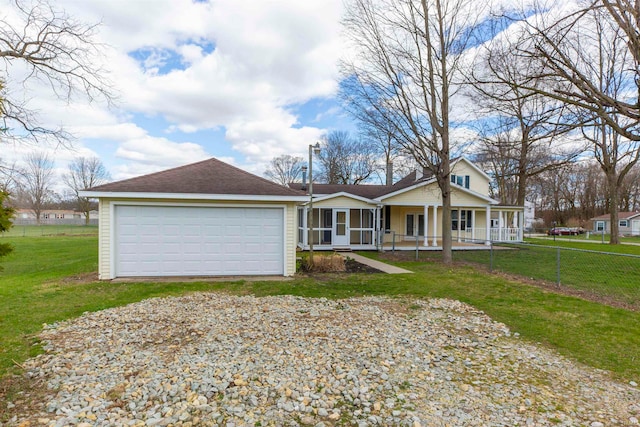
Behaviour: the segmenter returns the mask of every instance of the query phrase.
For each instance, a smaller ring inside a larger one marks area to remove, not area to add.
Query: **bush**
[[[329,255],[319,254],[314,254],[313,258],[314,264],[312,268],[310,264],[308,255],[304,256],[302,260],[301,267],[303,271],[320,273],[337,272],[342,272],[346,271],[345,258],[340,255],[334,253]]]

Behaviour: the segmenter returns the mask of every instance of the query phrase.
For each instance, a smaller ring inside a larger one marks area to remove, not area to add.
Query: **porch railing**
[[[503,227],[501,228],[491,228],[489,231],[489,237],[491,241],[502,242],[521,242],[523,239],[523,234],[521,229],[517,227]],[[486,228],[476,228],[474,239],[486,239]]]

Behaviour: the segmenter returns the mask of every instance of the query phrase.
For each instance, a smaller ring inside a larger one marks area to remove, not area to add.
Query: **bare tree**
[[[568,132],[574,129],[573,123],[567,125],[563,119],[568,110],[563,103],[541,95],[532,90],[523,88],[522,84],[528,77],[532,62],[518,63],[510,52],[511,43],[505,43],[499,35],[481,50],[480,60],[472,72],[469,82],[472,89],[468,96],[479,109],[481,127],[480,134],[479,156],[494,174],[496,180],[499,197],[502,203],[523,206],[527,195],[529,179],[546,171],[556,169],[576,159],[585,149],[585,144],[565,136]],[[545,82],[537,81],[530,83],[537,88],[541,87]]]
[[[19,176],[15,163],[11,165],[7,164],[0,158],[0,191],[4,192],[8,194],[15,190]]]
[[[267,170],[265,170],[264,175],[266,177],[270,180],[287,187],[290,183],[298,181],[301,179],[302,169],[305,164],[304,159],[298,156],[282,155],[272,159]]]
[[[640,37],[637,32],[640,15],[640,3],[636,0],[589,0],[563,16],[553,18],[541,10],[536,19],[524,18],[518,23],[527,36],[511,48],[517,58],[531,61],[534,65],[528,72],[528,78],[518,83],[520,88],[564,103],[572,112],[572,124],[581,126],[583,136],[592,142],[592,150],[606,176],[611,219],[611,244],[619,243],[618,223],[619,189],[626,175],[640,158]]]
[[[340,131],[331,131],[322,138],[322,150],[318,156],[320,165],[318,175],[319,179],[331,184],[359,184],[367,180],[373,175],[377,168],[376,161],[376,152],[373,146],[361,140],[353,139],[348,132]]]
[[[63,175],[63,180],[73,192],[77,200],[78,209],[85,215],[85,224],[88,225],[90,220],[90,212],[93,208],[91,199],[79,195],[80,191],[105,183],[110,180],[110,175],[99,158],[95,157],[77,157],[68,166],[68,172]]]
[[[46,0],[35,0],[31,2],[20,0],[12,0],[11,14],[5,14],[0,20],[0,58],[4,65],[5,85],[29,87],[29,81],[34,80],[47,84],[54,95],[64,101],[69,101],[80,95],[91,102],[98,98],[111,102],[110,84],[106,76],[106,72],[100,65],[99,58],[104,47],[95,41],[97,24],[84,24],[56,8]],[[30,108],[22,95],[24,91],[13,93],[3,89],[0,110],[1,127],[13,138],[29,138],[36,141],[45,136],[64,143],[71,136],[60,127],[54,128],[42,125],[36,112]],[[14,65],[20,65],[15,73],[12,72]]]
[[[382,131],[392,130],[397,141],[419,164],[433,173],[442,195],[442,231],[443,263],[452,262],[451,219],[450,158],[461,148],[460,141],[451,142],[451,130],[454,125],[450,118],[451,98],[459,90],[461,79],[460,70],[467,65],[463,62],[463,54],[469,46],[477,22],[482,15],[481,6],[469,0],[422,0],[418,2],[410,0],[353,0],[348,3],[344,25],[357,53],[354,59],[343,64],[344,82],[342,88],[347,109],[358,117],[370,113],[372,124]]]
[[[621,188],[620,199],[620,211],[638,211],[640,208],[640,168],[637,163],[626,176]]]
[[[37,222],[40,223],[42,211],[48,203],[52,201],[53,197],[52,187],[54,174],[54,164],[52,160],[46,153],[40,152],[32,152],[25,157],[25,166],[21,173],[18,189],[30,209],[34,212]]]

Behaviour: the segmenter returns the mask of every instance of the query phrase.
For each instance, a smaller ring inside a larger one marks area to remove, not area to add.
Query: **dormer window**
[[[468,175],[463,175],[465,176],[451,174],[451,182],[465,188],[469,189],[470,187],[470,176]]]

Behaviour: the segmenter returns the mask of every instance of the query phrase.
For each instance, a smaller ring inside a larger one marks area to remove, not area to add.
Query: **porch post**
[[[471,231],[472,235],[471,238],[474,243],[475,241],[475,237],[476,217],[476,210],[474,209],[472,209],[471,214],[471,226],[472,224]]]
[[[460,242],[461,242],[461,223],[462,223],[461,219],[462,215],[461,216],[462,211],[459,207],[457,210],[458,223],[457,221],[457,241]]]
[[[522,211],[517,212],[518,218],[518,230],[519,234],[518,239],[519,241],[523,241],[524,237],[524,212]]]
[[[378,210],[377,208],[373,210],[374,217],[373,220],[372,243],[376,246],[377,249],[377,243],[378,237],[377,239],[378,229]],[[362,219],[362,210],[361,212],[361,221]]]
[[[486,230],[485,241],[485,245],[490,246],[491,244],[490,230],[491,224],[491,206],[487,204],[486,211]]]
[[[303,246],[306,248],[308,244],[308,207],[306,206],[305,205],[304,210],[303,224],[302,224],[304,232],[303,233]]]
[[[433,204],[433,232],[434,230],[432,246],[436,247],[437,245],[437,205]]]
[[[423,222],[424,226],[424,246],[428,246],[428,205],[424,204],[424,218]]]

